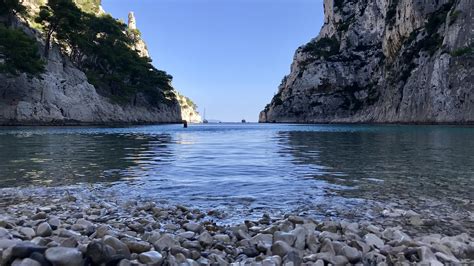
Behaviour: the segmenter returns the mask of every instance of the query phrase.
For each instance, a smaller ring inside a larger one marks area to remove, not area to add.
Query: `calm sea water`
[[[292,210],[311,212],[322,215],[337,215],[339,209],[364,212],[363,206],[370,202],[426,207],[442,211],[451,210],[472,211],[474,171],[474,127],[428,126],[301,125],[218,124],[192,125],[185,130],[179,125],[168,125],[113,128],[0,128],[0,187],[32,187],[81,185],[91,183],[100,183],[122,192],[123,196],[142,196],[205,208],[225,208],[240,213],[257,213],[261,210],[285,211]]]

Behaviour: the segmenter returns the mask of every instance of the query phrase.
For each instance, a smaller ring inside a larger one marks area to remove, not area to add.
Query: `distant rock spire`
[[[135,15],[134,17],[134,12],[130,11],[132,12],[129,12],[128,17],[128,28],[132,30],[136,30],[137,29]]]

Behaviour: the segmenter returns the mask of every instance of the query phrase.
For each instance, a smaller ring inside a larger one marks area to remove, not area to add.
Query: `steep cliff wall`
[[[260,114],[260,122],[340,123],[374,122],[380,123],[474,123],[474,31],[473,26],[474,0],[441,0],[437,1],[419,0],[324,0],[325,20],[319,36],[296,51],[289,75],[284,78],[275,96]]]
[[[150,103],[145,95],[138,93],[133,102],[121,103],[97,92],[96,88],[89,82],[86,74],[73,64],[67,56],[61,53],[57,46],[53,46],[47,58],[43,58],[46,64],[46,71],[37,77],[25,74],[15,75],[0,73],[0,125],[66,125],[89,124],[134,123],[179,123],[184,119],[188,120],[192,117],[200,116],[195,110],[186,105],[181,105],[175,90],[168,96],[170,100],[162,103]],[[38,41],[38,45],[43,49],[44,43],[39,32],[30,28],[36,26],[31,20],[23,22],[17,21],[13,26],[21,29]],[[78,0],[74,1],[86,12],[93,12],[99,15],[104,14],[99,0]],[[27,7],[31,17],[38,13],[39,6],[44,4],[42,0],[27,0],[23,2]],[[134,48],[142,56],[150,57],[144,42],[140,36],[136,36],[137,42]]]

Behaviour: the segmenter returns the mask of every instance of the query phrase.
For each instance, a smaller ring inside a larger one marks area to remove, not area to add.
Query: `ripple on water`
[[[0,187],[61,186],[80,184],[103,184],[119,191],[125,196],[135,195],[211,209],[224,206],[242,215],[246,212],[255,214],[264,209],[276,212],[299,210],[317,215],[331,217],[358,210],[363,215],[369,216],[363,208],[368,202],[378,202],[382,205],[394,204],[405,205],[421,212],[435,203],[437,207],[430,210],[440,217],[450,209],[465,213],[472,211],[472,184],[474,177],[474,127],[424,126],[302,125],[210,124],[206,125],[192,125],[187,129],[173,125],[107,128],[103,127],[63,128],[0,128]]]

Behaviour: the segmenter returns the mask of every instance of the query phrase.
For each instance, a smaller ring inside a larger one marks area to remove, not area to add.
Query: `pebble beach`
[[[474,263],[474,238],[467,232],[456,235],[443,235],[443,232],[428,234],[407,234],[400,225],[395,227],[392,219],[389,226],[374,225],[369,221],[354,222],[341,219],[319,220],[290,213],[277,218],[265,213],[260,219],[231,224],[220,224],[221,212],[209,210],[204,211],[187,206],[161,204],[141,199],[116,199],[98,189],[83,188],[82,190],[65,190],[59,193],[35,195],[28,195],[10,190],[3,190],[0,199],[0,265],[200,265],[411,265],[415,264],[428,265],[469,265]],[[416,213],[405,213],[403,219],[416,220]]]

